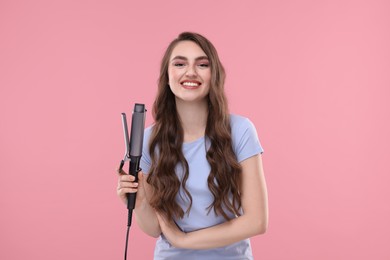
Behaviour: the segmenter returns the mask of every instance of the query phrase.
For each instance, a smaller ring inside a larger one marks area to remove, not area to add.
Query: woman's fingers
[[[120,169],[118,169],[117,172],[119,174],[118,179],[117,193],[119,197],[123,200],[126,205],[127,201],[127,193],[138,193],[137,196],[137,201],[143,201],[144,197],[144,192],[142,182],[144,177],[141,171],[138,174],[138,182],[135,182],[135,176],[131,175]]]
[[[134,182],[135,180],[135,176],[130,175],[126,174],[127,175],[120,175],[119,179],[121,180],[119,181],[128,182]]]
[[[120,183],[119,181],[118,187],[121,188],[137,188],[139,185],[139,183],[133,182],[121,181]]]
[[[120,195],[124,195],[128,193],[135,193],[139,190],[136,188],[122,188],[118,189],[119,196]]]
[[[134,182],[135,178],[134,176],[130,175],[123,175],[119,177],[118,185],[117,190],[118,188],[118,191],[121,195],[125,193],[132,193],[137,192],[139,184],[140,183]]]

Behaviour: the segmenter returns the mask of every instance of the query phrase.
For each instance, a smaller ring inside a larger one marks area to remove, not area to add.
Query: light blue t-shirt
[[[182,149],[189,166],[189,177],[186,183],[186,187],[192,197],[193,202],[189,214],[185,214],[182,219],[174,219],[183,232],[189,232],[209,227],[220,224],[226,221],[223,216],[217,216],[212,208],[209,212],[208,208],[212,203],[214,199],[212,194],[208,188],[207,181],[211,168],[206,158],[206,151],[210,146],[209,140],[203,137],[191,142],[183,143]],[[205,250],[196,250],[174,248],[162,234],[157,240],[154,255],[154,260],[161,260],[166,259],[173,260],[177,259],[184,260],[201,259],[203,260],[232,259],[236,260],[253,259],[251,247],[249,239],[243,240],[228,246]],[[236,115],[230,115],[231,121],[232,143],[238,162],[240,162],[259,153],[263,153],[263,149],[259,141],[255,127],[250,120],[244,117]],[[149,173],[151,162],[148,144],[153,125],[145,129],[143,147],[143,151],[140,166],[145,174]],[[181,187],[175,199],[185,212],[189,204],[189,200]],[[176,173],[180,181],[184,174],[182,167],[178,166],[176,169]],[[235,218],[231,212],[225,211],[230,218]]]

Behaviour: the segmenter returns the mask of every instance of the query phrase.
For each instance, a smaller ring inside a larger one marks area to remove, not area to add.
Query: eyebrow
[[[179,56],[175,56],[172,60],[172,61],[178,59],[184,60],[188,60],[186,57],[178,55]],[[195,59],[196,61],[200,60],[204,60],[204,59],[208,60],[210,59],[206,56],[200,56]]]

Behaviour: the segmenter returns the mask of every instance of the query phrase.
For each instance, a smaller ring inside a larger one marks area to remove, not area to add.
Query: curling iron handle
[[[138,173],[140,170],[139,166],[140,162],[140,157],[132,157],[130,161],[129,168],[129,174],[135,177],[135,181],[133,182],[138,182]],[[127,194],[128,200],[128,207],[126,207],[130,210],[132,210],[135,208],[136,194],[137,193],[129,193]]]
[[[128,222],[127,226],[130,227],[132,222],[132,214],[134,207],[135,209],[136,197],[136,193],[127,193],[128,205],[127,203],[128,213]],[[138,173],[140,170],[139,165],[140,161],[140,157],[131,157],[131,160],[129,166],[129,174],[134,176],[135,177],[135,181],[133,182],[138,182]]]

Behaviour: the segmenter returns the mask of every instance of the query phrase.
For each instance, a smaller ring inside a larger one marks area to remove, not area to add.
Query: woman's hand
[[[185,248],[186,238],[187,234],[181,231],[173,221],[168,222],[165,218],[157,213],[156,213],[161,230],[164,235],[170,243],[173,246],[177,248]]]
[[[148,196],[151,192],[151,188],[144,178],[144,173],[140,171],[138,174],[138,183],[134,182],[135,181],[135,177],[121,170],[119,173],[117,190],[117,194],[120,198],[125,204],[127,207],[127,194],[137,192],[135,208],[134,210],[137,224],[145,233],[151,236],[156,238],[161,235],[161,231],[156,214],[153,208],[149,205],[148,200]]]
[[[138,174],[138,182],[135,182],[135,177],[129,174],[122,170],[118,171],[119,175],[118,179],[117,194],[123,202],[127,205],[127,193],[133,193],[137,192],[136,200],[136,204],[140,205],[145,199],[145,192],[143,186],[143,173],[140,171]]]

